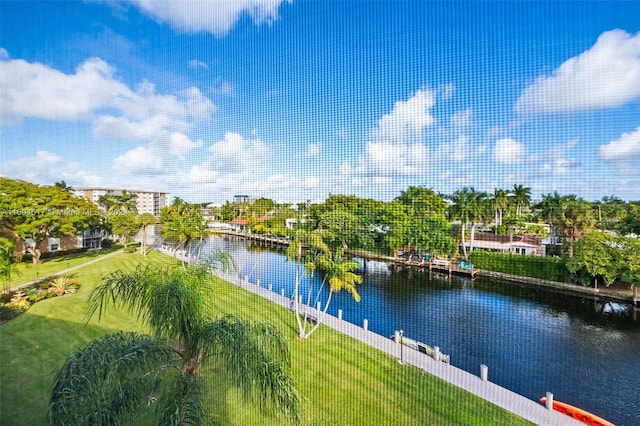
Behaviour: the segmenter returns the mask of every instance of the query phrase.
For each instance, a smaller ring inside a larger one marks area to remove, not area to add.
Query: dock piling
[[[480,369],[480,377],[483,382],[487,382],[488,380],[488,366],[484,364],[481,364]]]
[[[553,393],[549,392],[546,392],[546,402],[545,404],[547,409],[549,410],[553,410]]]

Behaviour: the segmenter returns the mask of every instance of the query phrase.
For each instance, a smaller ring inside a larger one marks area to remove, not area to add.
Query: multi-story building
[[[159,215],[161,209],[167,206],[168,192],[159,191],[127,189],[128,193],[137,195],[137,210],[139,214],[146,213],[152,213],[155,217]],[[121,195],[125,189],[117,188],[93,187],[80,187],[74,189],[75,195],[83,197],[99,205],[98,199],[102,196]]]

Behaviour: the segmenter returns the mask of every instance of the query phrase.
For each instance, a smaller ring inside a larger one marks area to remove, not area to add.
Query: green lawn
[[[22,284],[46,277],[65,269],[76,266],[104,255],[105,254],[117,250],[117,248],[113,249],[103,250],[101,254],[94,252],[88,252],[80,254],[69,255],[43,260],[41,265],[33,266],[31,262],[22,262],[17,265],[16,269],[12,272],[12,276],[9,285],[12,288]]]
[[[343,424],[352,425],[432,425],[515,425],[528,423],[514,415],[429,375],[424,376],[416,369],[398,364],[395,359],[323,326],[307,342],[296,339],[295,320],[288,310],[220,280],[215,280],[212,287],[217,296],[217,311],[211,314],[235,313],[250,318],[270,319],[284,329],[290,338],[293,368],[299,390],[305,399],[303,421],[305,425]],[[82,284],[78,293],[39,302],[24,314],[0,326],[0,425],[39,425],[44,423],[50,390],[56,372],[70,352],[96,337],[111,331],[140,329],[137,321],[123,312],[110,312],[98,323],[95,318],[88,324],[84,323],[87,295],[99,278],[111,270],[135,268],[137,264],[148,262],[166,264],[174,260],[154,252],[145,258],[139,255],[119,253],[111,258],[78,270],[77,277]],[[212,366],[205,374],[209,383],[211,411],[223,424],[246,425],[282,425],[282,420],[264,417],[251,405],[247,405]]]

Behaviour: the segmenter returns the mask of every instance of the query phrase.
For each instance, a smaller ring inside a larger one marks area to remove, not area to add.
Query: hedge
[[[570,274],[563,259],[556,257],[551,257],[533,256],[476,250],[469,254],[470,260],[476,268],[486,270],[553,281],[562,282],[569,282]]]

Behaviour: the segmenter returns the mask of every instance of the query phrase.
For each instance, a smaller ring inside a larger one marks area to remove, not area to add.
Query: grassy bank
[[[296,339],[295,321],[289,311],[218,279],[212,283],[216,295],[217,311],[212,314],[234,313],[251,318],[268,318],[285,330],[290,339],[293,367],[299,390],[305,399],[303,424],[312,425],[337,424],[363,425],[378,424],[464,424],[519,425],[527,422],[481,399],[410,367],[399,365],[396,360],[344,335],[323,327],[307,342]],[[0,425],[38,425],[44,423],[50,389],[56,372],[70,352],[96,337],[115,330],[132,330],[141,328],[135,320],[124,312],[111,312],[98,323],[95,319],[85,325],[86,299],[90,290],[101,276],[115,269],[131,269],[141,262],[167,264],[167,257],[154,253],[145,258],[137,254],[121,254],[76,271],[82,286],[77,294],[38,302],[23,315],[0,326]],[[280,425],[282,421],[263,417],[254,407],[243,403],[240,396],[212,368],[204,374],[210,385],[209,401],[221,424],[254,425]]]

